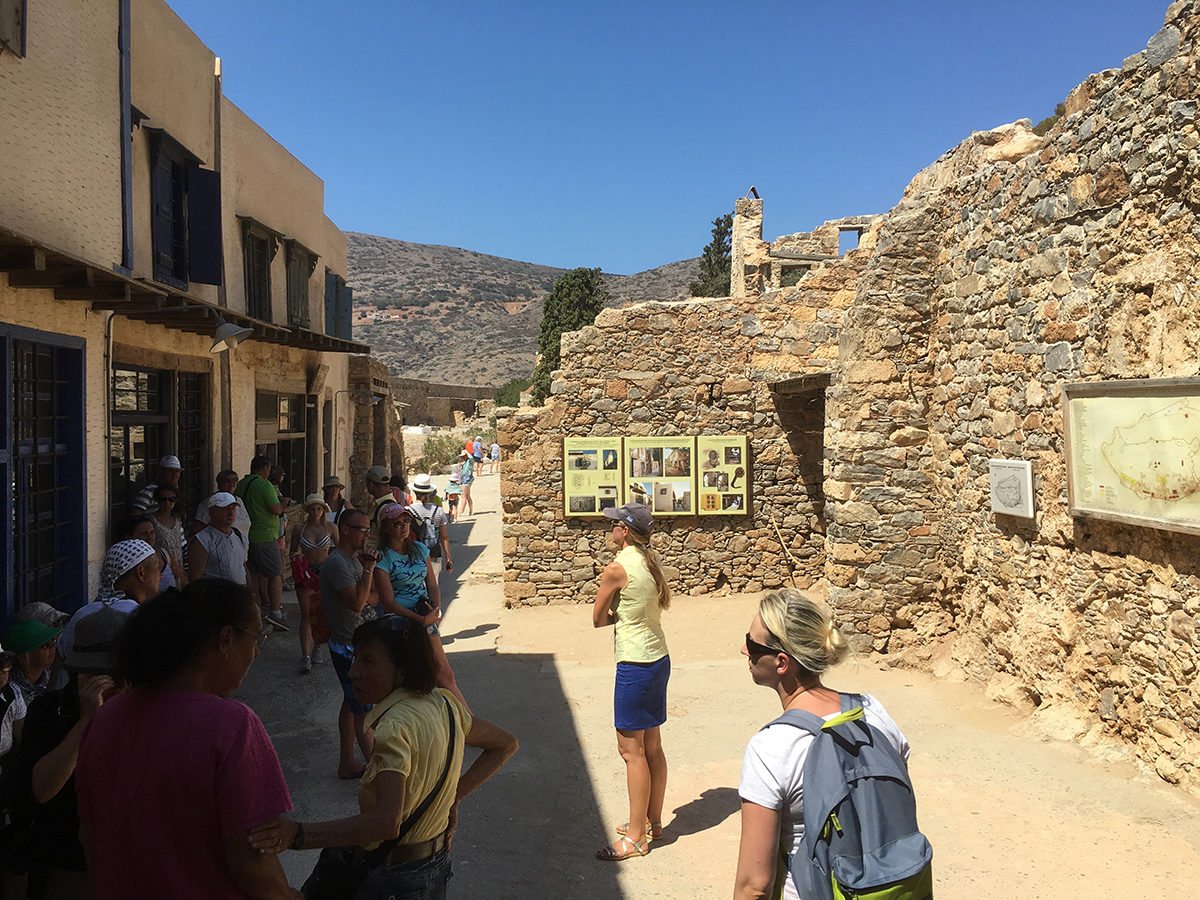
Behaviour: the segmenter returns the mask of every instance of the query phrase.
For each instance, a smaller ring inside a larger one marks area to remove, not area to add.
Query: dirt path
[[[679,598],[664,619],[673,658],[669,720],[663,731],[670,769],[666,836],[647,857],[617,864],[595,861],[593,854],[626,818],[624,776],[611,725],[612,631],[592,629],[587,607],[550,607],[509,611],[502,606],[498,476],[476,480],[477,514],[451,529],[458,578],[446,587],[446,651],[474,711],[517,733],[523,747],[503,772],[463,804],[463,823],[455,846],[452,896],[466,898],[724,898],[730,896],[739,830],[737,788],[741,757],[749,735],[780,712],[772,694],[752,684],[738,648],[755,606],[755,597]],[[838,669],[828,681],[834,687],[869,691],[882,700],[909,737],[922,826],[934,844],[937,893],[941,898],[1191,896],[1200,882],[1200,803],[1154,778],[1140,775],[1127,763],[1101,763],[1072,745],[1032,737],[1022,719],[985,699],[976,686],[944,682],[918,672],[890,670],[867,657]],[[291,635],[272,638],[239,695],[263,715],[281,756],[300,818],[329,818],[354,811],[354,785],[335,780],[334,720],[339,699],[327,664],[308,677],[294,675],[295,641]],[[295,885],[315,862],[315,852],[283,857]]]

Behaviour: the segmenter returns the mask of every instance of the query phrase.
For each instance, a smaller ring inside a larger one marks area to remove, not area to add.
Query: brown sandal
[[[663,828],[662,823],[652,823],[647,820],[646,827],[646,839],[651,841],[661,839],[663,835]],[[628,831],[628,822],[616,828],[616,833],[621,836],[627,835]]]
[[[610,861],[617,861],[648,855],[650,839],[645,839],[639,843],[623,836],[614,844],[606,846],[596,852],[596,857],[601,860]],[[622,850],[617,849],[619,845],[625,845],[626,849]]]

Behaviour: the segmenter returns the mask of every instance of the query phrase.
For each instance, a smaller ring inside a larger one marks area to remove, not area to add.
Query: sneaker
[[[265,616],[264,623],[279,631],[290,631],[289,627],[284,623],[282,611],[271,611]]]
[[[310,656],[303,656],[301,662],[299,672],[301,674],[309,674],[312,670],[312,660]]]
[[[321,664],[325,662],[325,659],[322,653],[322,649],[320,644],[312,649],[310,658],[313,664]]]

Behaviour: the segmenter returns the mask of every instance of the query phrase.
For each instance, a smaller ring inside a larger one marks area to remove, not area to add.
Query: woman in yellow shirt
[[[654,518],[647,507],[633,502],[616,509],[606,509],[603,514],[613,520],[612,539],[618,550],[617,557],[603,570],[593,610],[593,627],[613,625],[617,668],[614,695],[614,714],[619,752],[626,764],[630,809],[628,822],[617,829],[619,840],[596,851],[598,859],[615,861],[648,854],[650,840],[662,837],[662,814],[667,776],[667,765],[659,729],[666,719],[666,690],[670,672],[670,661],[660,615],[670,604],[670,590],[649,540]]]
[[[451,873],[449,849],[457,823],[459,801],[493,775],[517,749],[517,739],[498,726],[474,716],[454,693],[436,686],[438,664],[423,626],[406,617],[390,615],[359,625],[354,634],[354,661],[349,672],[357,695],[365,703],[375,704],[366,723],[375,731],[374,747],[359,788],[360,814],[341,820],[301,823],[280,817],[250,831],[249,844],[261,853],[276,853],[286,849],[326,848],[302,890],[306,897],[345,900],[389,895],[414,900],[442,900]],[[465,744],[483,751],[460,776]]]

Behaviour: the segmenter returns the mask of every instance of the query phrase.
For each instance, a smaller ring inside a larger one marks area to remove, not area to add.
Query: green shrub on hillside
[[[519,405],[520,394],[530,386],[531,380],[523,378],[515,378],[508,381],[497,390],[494,397],[497,406],[504,406],[515,407]]]

